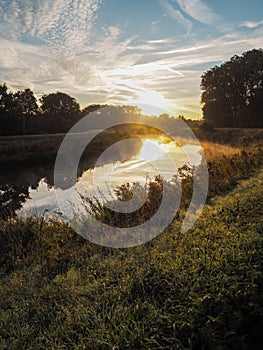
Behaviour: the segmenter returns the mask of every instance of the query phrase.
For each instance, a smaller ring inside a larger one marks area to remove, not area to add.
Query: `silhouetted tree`
[[[64,93],[60,92],[55,92],[57,93],[51,93],[47,95],[43,95],[40,100],[41,102],[41,108],[43,112],[49,114],[53,114],[51,115],[57,114],[66,116],[74,114],[79,114],[80,112],[80,107],[76,99]]]
[[[33,91],[30,89],[26,89],[22,91],[18,91],[13,95],[14,99],[15,107],[15,112],[18,114],[24,114],[28,115],[32,114],[33,115],[37,113],[38,111],[38,106],[36,98],[34,95]]]
[[[246,52],[242,56],[234,55],[231,59],[220,66],[216,66],[203,74],[201,82],[201,88],[203,91],[201,101],[203,104],[203,115],[204,119],[213,122],[214,125],[220,127],[263,127],[263,111],[261,107],[263,102],[263,49],[258,50],[254,49]]]
[[[4,83],[0,85],[0,114],[4,116],[14,112],[15,110],[15,105],[14,96],[12,92],[8,90],[6,83]]]
[[[82,114],[85,115],[92,113],[99,110],[100,109],[104,107],[106,107],[109,105],[105,104],[93,104],[91,105],[90,105],[86,107],[82,110]]]

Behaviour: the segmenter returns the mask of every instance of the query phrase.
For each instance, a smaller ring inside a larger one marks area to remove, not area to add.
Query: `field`
[[[46,220],[42,217],[14,218],[7,221],[0,221],[0,311],[0,349],[197,349],[249,349],[258,350],[263,348],[263,338],[261,332],[263,325],[263,152],[252,147],[258,130],[242,132],[231,145],[223,145],[228,131],[216,132],[211,138],[225,149],[226,155],[212,158],[214,154],[211,150],[209,199],[202,214],[192,229],[185,234],[180,234],[180,226],[184,211],[183,207],[179,216],[165,232],[152,241],[137,247],[126,249],[113,249],[97,246],[88,242],[72,231],[67,225],[56,220]],[[254,133],[249,146],[240,145],[238,140],[249,132]]]

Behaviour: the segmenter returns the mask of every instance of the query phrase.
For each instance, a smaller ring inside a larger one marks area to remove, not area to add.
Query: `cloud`
[[[198,41],[194,44],[183,44],[171,38],[166,39],[140,40],[141,45],[135,37],[120,39],[122,33],[118,27],[110,27],[105,29],[103,33],[92,46],[87,46],[83,48],[81,55],[69,57],[62,52],[54,57],[53,53],[41,46],[37,46],[1,39],[0,44],[5,54],[0,56],[0,66],[6,68],[2,75],[8,83],[14,88],[19,86],[30,87],[39,95],[57,90],[65,92],[77,98],[83,106],[92,103],[130,103],[140,100],[145,103],[150,103],[152,98],[152,104],[161,104],[176,115],[180,113],[190,117],[200,115],[200,77],[205,70],[228,59],[235,53],[239,54],[251,48],[261,46],[263,31],[259,29],[251,34],[234,32],[209,41],[203,40]]]
[[[174,0],[186,14],[193,18],[201,23],[211,26],[216,24],[220,21],[219,16],[218,16],[204,3],[200,0]]]
[[[3,2],[0,6],[1,9],[0,14],[1,27],[0,32],[1,37],[14,40],[22,40],[26,42],[35,41],[44,45],[55,51],[67,50],[69,53],[72,49],[79,50],[81,46],[91,40],[91,30],[96,18],[96,14],[101,4],[101,0],[80,0],[76,1],[66,0],[36,0],[32,1],[24,0],[12,0],[7,2]]]
[[[12,0],[0,15],[2,25],[0,31],[0,44],[2,53],[0,57],[1,80],[15,89],[30,87],[39,95],[56,91],[63,91],[77,98],[84,107],[91,103],[129,103],[138,101],[166,106],[174,115],[183,114],[187,116],[200,115],[200,75],[209,68],[249,49],[262,46],[263,29],[258,22],[243,22],[252,29],[248,32],[240,28],[240,23],[235,24],[225,33],[220,32],[220,37],[200,40],[197,36],[192,36],[189,44],[189,31],[193,31],[193,24],[186,16],[191,16],[201,21],[205,20],[195,8],[200,1],[179,0],[186,15],[172,6],[167,0],[163,0],[167,13],[186,29],[186,34],[179,37],[168,37],[152,34],[146,38],[126,35],[120,26],[114,25],[99,28],[96,24],[100,2],[96,0],[86,0],[72,1],[68,0],[26,1]],[[206,22],[210,24],[215,15],[203,4],[209,15]]]
[[[170,17],[181,25],[189,32],[192,30],[192,22],[185,18],[181,12],[173,7],[173,5],[166,0],[161,0],[161,3],[163,7],[167,12],[167,13]]]
[[[150,44],[173,44],[173,40],[169,38],[161,38],[163,39],[158,39],[148,40],[147,42]]]
[[[239,27],[245,27],[250,29],[254,29],[261,26],[262,24],[263,26],[263,20],[261,21],[256,22],[254,21],[246,21],[239,24]]]

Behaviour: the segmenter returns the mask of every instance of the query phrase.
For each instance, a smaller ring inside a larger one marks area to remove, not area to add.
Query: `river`
[[[187,163],[194,165],[198,165],[202,158],[200,145],[190,144],[186,142],[178,143],[160,137],[158,138],[149,138],[123,141],[117,144],[115,149],[110,149],[110,152],[105,151],[103,155],[98,160],[94,168],[83,168],[77,180],[76,186],[77,190],[81,195],[89,197],[98,197],[106,200],[115,197],[114,190],[118,186],[124,183],[132,183],[137,182],[144,185],[148,179],[153,179],[156,175],[161,174],[165,180],[170,181],[176,173],[177,169]],[[40,215],[44,214],[48,216],[61,211],[58,206],[56,195],[59,189],[55,192],[54,183],[54,165],[47,165],[40,167],[31,167],[15,169],[6,169],[0,172],[0,188],[2,199],[2,210],[12,210],[20,215],[27,215],[31,214]],[[65,201],[70,197],[73,186],[63,190]],[[122,150],[120,160],[112,161],[112,153]],[[136,147],[133,147],[134,152],[123,152],[124,148],[131,149],[131,142],[137,142]]]

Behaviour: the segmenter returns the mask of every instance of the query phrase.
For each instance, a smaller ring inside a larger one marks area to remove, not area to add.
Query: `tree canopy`
[[[18,91],[14,93],[8,90],[8,86],[4,83],[0,85],[0,114],[3,115],[18,115],[16,114],[25,115],[36,114],[38,111],[38,106],[36,98],[32,90],[28,88],[22,91]]]
[[[33,114],[33,115],[37,113],[39,108],[37,102],[36,98],[34,95],[33,91],[30,89],[26,89],[22,91],[17,91],[13,96],[14,100],[15,108],[16,113],[20,113],[28,115]]]
[[[263,127],[263,111],[262,107],[263,103],[263,49],[254,49],[244,53],[240,56],[236,55],[220,66],[216,66],[203,74],[201,78],[201,89],[203,90],[201,100],[203,107],[203,116],[205,120],[212,122],[215,126],[222,127]]]
[[[141,110],[136,106],[123,105],[93,104],[81,110],[79,104],[75,98],[65,93],[57,91],[57,92],[42,95],[38,102],[32,90],[28,88],[24,90],[13,92],[8,87],[5,82],[0,85],[0,135],[42,134],[55,133],[65,133],[81,118],[87,114],[97,111],[100,114],[99,108],[107,107],[107,109],[105,117],[115,121],[117,124],[123,121],[124,123],[129,121],[131,116],[140,116]],[[95,124],[90,126],[96,127]],[[90,123],[94,123],[93,119]]]
[[[80,113],[80,107],[76,99],[64,93],[60,92],[55,92],[57,93],[51,93],[47,95],[43,95],[40,100],[41,104],[41,108],[44,113],[56,114],[60,114],[60,115],[64,114],[66,116],[73,114]]]

